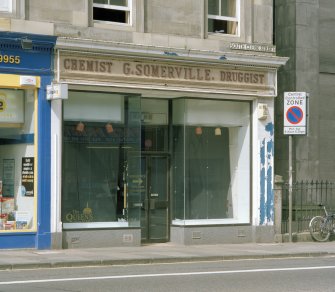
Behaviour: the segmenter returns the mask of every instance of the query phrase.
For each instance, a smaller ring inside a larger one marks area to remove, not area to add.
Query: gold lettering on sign
[[[128,76],[132,75],[148,77],[153,78],[163,78],[181,80],[181,79],[190,80],[199,80],[197,81],[207,80],[207,81],[211,80],[211,69],[196,68],[177,66],[171,66],[151,64],[137,64],[135,65],[127,62],[123,64],[123,74]]]
[[[164,80],[164,82],[184,82],[182,81],[205,83],[206,85],[215,83],[255,85],[265,85],[268,81],[268,73],[248,70],[244,71],[229,69],[222,69],[214,67],[178,65],[172,64],[135,61],[125,61],[116,59],[110,60],[106,59],[78,58],[62,57],[62,73],[70,74],[75,72],[76,74],[81,73],[105,73],[106,76],[114,76],[118,78],[137,78],[155,80]]]
[[[108,61],[92,60],[84,60],[72,59],[66,58],[68,59],[64,59],[63,65],[65,70],[76,71],[99,72],[100,73],[112,73],[112,68],[113,62]]]
[[[257,84],[263,84],[265,79],[265,74],[253,73],[232,72],[230,72],[232,71],[220,71],[221,81],[232,82],[246,83]]]

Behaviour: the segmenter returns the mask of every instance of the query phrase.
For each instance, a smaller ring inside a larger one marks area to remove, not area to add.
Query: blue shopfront
[[[50,117],[51,109],[50,104],[46,99],[46,86],[51,83],[53,76],[53,50],[56,41],[56,37],[20,33],[0,32],[0,248],[33,248],[40,249],[51,248],[50,226]]]

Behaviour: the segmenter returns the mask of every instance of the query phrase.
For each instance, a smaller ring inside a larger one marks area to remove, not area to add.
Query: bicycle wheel
[[[316,216],[312,218],[309,224],[309,230],[311,235],[314,240],[321,242],[327,241],[329,238],[330,234],[330,230],[329,230],[326,218],[320,216]]]

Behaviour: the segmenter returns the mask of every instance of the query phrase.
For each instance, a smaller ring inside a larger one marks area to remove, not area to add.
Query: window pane
[[[128,1],[126,0],[110,0],[109,3],[110,1],[110,5],[124,6],[128,6]]]
[[[220,16],[236,17],[236,0],[208,0],[208,14]]]
[[[208,20],[208,31],[211,32],[217,33],[228,34],[236,35],[237,33],[238,22],[221,20],[209,19]]]
[[[129,222],[129,227],[133,224],[138,224],[139,212],[138,207],[139,194],[133,189],[127,186],[131,177],[140,175],[140,166],[139,159],[137,154],[140,148],[140,106],[139,97],[122,96],[115,94],[84,92],[70,92],[69,98],[64,105],[63,148],[63,167],[62,202],[62,219],[64,223],[103,222]],[[87,107],[91,107],[92,114],[85,114]],[[78,111],[82,110],[82,115],[78,118],[79,112],[74,110],[75,104]],[[102,106],[106,107],[107,111],[101,110]],[[94,106],[90,101],[94,100]],[[93,112],[101,114],[95,115]],[[111,102],[106,103],[107,99]]]
[[[250,170],[250,130],[250,112],[249,103],[242,102],[197,100],[179,100],[173,102],[173,159],[172,163],[173,179],[173,218],[181,220],[208,219],[229,219],[233,218],[239,222],[248,222],[249,218]]]
[[[236,16],[236,0],[222,0],[221,3],[221,16],[237,17]]]
[[[37,201],[37,195],[35,187],[37,183],[36,162],[34,155],[35,151],[34,124],[34,91],[29,91],[4,89],[0,89],[0,188],[0,232],[3,230],[31,230],[36,229],[36,214],[35,205]]]
[[[208,19],[208,31],[211,32],[227,34],[227,21],[222,20]]]
[[[93,19],[96,20],[113,22],[122,23],[128,23],[128,16],[127,18],[128,13],[126,11],[110,9],[107,9],[95,7],[93,9]]]
[[[186,219],[219,219],[228,217],[228,206],[230,179],[229,129],[225,127],[212,127],[186,126],[185,161],[185,191],[187,204],[186,207]]]
[[[219,15],[220,8],[219,7],[220,3],[219,5],[220,0],[208,0],[208,14],[215,15]]]
[[[12,8],[12,0],[1,0],[0,3],[0,12],[11,12]]]
[[[94,4],[101,4],[108,5],[109,4],[109,0],[94,0]]]
[[[141,107],[142,113],[141,112],[142,125],[142,133],[141,137],[142,143],[142,151],[168,151],[168,103],[166,100],[142,99],[141,103]]]

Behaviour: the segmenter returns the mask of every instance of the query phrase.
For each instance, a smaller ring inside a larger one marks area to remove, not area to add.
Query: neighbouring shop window
[[[12,1],[14,0],[1,0],[0,3],[0,12],[11,13],[12,11]]]
[[[112,22],[122,24],[127,24],[131,25],[132,21],[131,17],[132,11],[132,0],[93,0],[93,17],[94,21]]]
[[[250,104],[246,102],[216,101],[206,100],[182,100],[173,101],[173,196],[174,224],[183,224],[189,220],[201,220],[208,223],[206,220],[226,219],[220,223],[247,223],[250,219],[249,203],[250,197]]]
[[[118,227],[133,226],[139,223],[139,211],[140,190],[132,187],[132,182],[141,176],[139,151],[141,146],[140,111],[140,98],[136,96],[129,96],[107,93],[70,91],[69,98],[64,105],[63,148],[62,202],[62,219],[65,228],[78,227]]]
[[[239,25],[240,4],[240,0],[208,0],[208,32],[212,33],[216,33],[234,35],[238,35]]]
[[[37,195],[35,190],[36,180],[35,142],[34,137],[35,130],[34,127],[35,112],[34,105],[34,91],[30,90],[20,90],[0,89],[0,232],[31,231],[36,230],[36,209]]]

